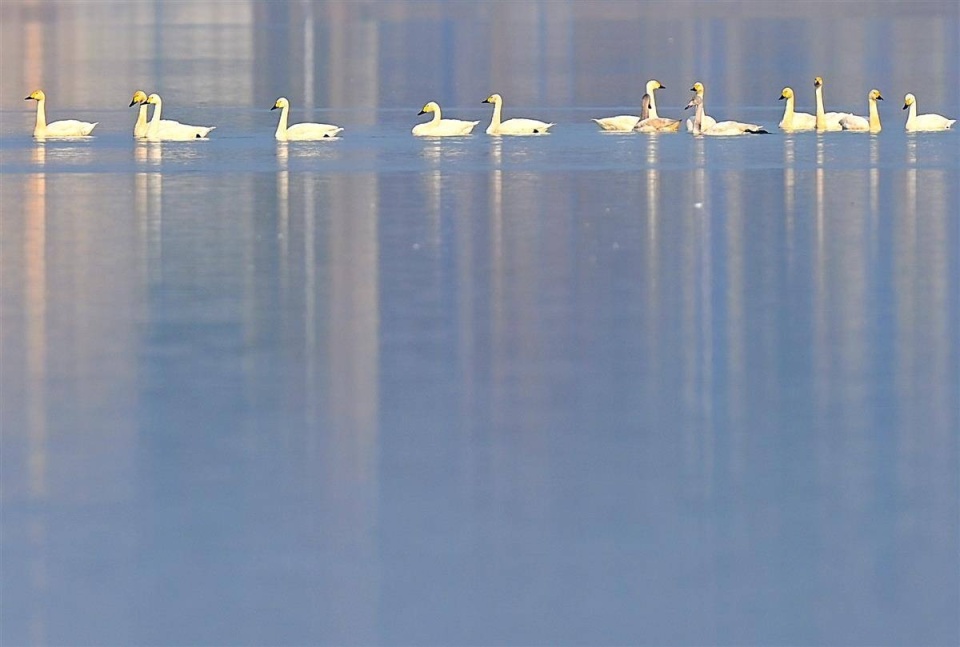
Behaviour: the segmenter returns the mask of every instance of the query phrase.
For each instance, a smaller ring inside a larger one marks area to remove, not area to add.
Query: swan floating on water
[[[816,99],[816,123],[815,127],[818,132],[831,131],[838,131],[843,129],[840,123],[841,119],[849,114],[848,113],[836,112],[824,112],[824,106],[822,89],[824,84],[822,77],[817,76],[814,80],[815,93]]]
[[[862,117],[857,115],[849,114],[840,119],[841,127],[845,130],[876,133],[881,131],[881,126],[877,102],[879,100],[883,100],[880,91],[876,89],[872,89],[868,95],[868,118]]]
[[[921,115],[917,115],[917,105],[916,98],[913,94],[909,93],[905,95],[903,110],[909,109],[908,116],[905,127],[907,132],[936,131],[950,129],[956,121],[935,113],[930,113]]]
[[[139,105],[138,116],[135,124],[133,133],[135,138],[140,139],[146,138],[149,125],[147,119],[147,112],[148,108],[146,102],[148,98],[147,94],[141,90],[136,90],[128,107]],[[171,126],[179,126],[181,123],[173,120],[161,120],[160,125],[161,129]]]
[[[45,93],[41,90],[36,90],[23,100],[37,100],[36,125],[32,135],[37,138],[65,138],[84,137],[89,135],[99,122],[87,122],[76,120],[63,120],[47,123],[45,115]]]
[[[816,129],[816,116],[812,114],[800,112],[795,112],[795,98],[794,91],[789,87],[785,87],[781,93],[780,100],[786,100],[784,115],[779,125],[781,129],[789,131],[806,131]]]
[[[288,127],[289,100],[284,97],[279,97],[271,110],[281,109],[278,126],[275,132],[275,138],[279,141],[311,141],[332,138],[344,129],[334,125],[318,123],[303,122]]]
[[[416,136],[462,136],[470,134],[479,121],[469,121],[454,119],[443,119],[440,107],[438,103],[431,101],[422,108],[418,115],[433,113],[433,120],[418,124],[412,128],[412,134]]]
[[[703,113],[701,123],[701,130],[709,129],[717,123],[715,119],[707,114]],[[694,92],[703,100],[705,95],[705,86],[700,82],[695,82],[690,90]],[[686,120],[685,124],[687,132],[694,132],[694,117],[691,117]]]
[[[755,134],[768,133],[761,125],[732,121],[727,121],[717,122],[713,125],[708,127],[703,127],[703,97],[698,94],[695,94],[685,108],[696,107],[694,118],[693,135],[722,136],[733,136],[747,134]]]
[[[554,124],[532,119],[514,118],[501,122],[502,98],[500,94],[492,94],[481,103],[489,103],[494,105],[494,109],[491,122],[485,132],[490,135],[517,135],[546,134]]]
[[[658,80],[652,79],[646,83],[645,90],[649,103],[648,114],[644,116],[642,107],[640,116],[626,115],[621,115],[593,120],[603,131],[620,132],[630,132],[636,129],[639,122],[649,118],[656,119],[660,118],[657,112],[655,95],[655,91],[659,89],[666,88]]]
[[[145,103],[154,105],[153,116],[149,123],[146,138],[150,141],[184,141],[198,139],[206,139],[208,133],[217,127],[195,126],[173,122],[166,126],[161,126],[162,99],[158,94],[154,93],[148,96]]]

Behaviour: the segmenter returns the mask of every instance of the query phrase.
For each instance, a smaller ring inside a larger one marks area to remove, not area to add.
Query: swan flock
[[[602,131],[617,133],[671,133],[680,131],[681,123],[685,123],[686,130],[696,136],[729,136],[768,133],[762,125],[732,120],[719,121],[705,112],[706,89],[703,83],[696,81],[690,89],[694,93],[685,108],[694,108],[694,115],[684,120],[660,116],[655,93],[667,87],[658,80],[652,79],[646,82],[639,115],[620,115],[592,119]],[[867,116],[825,110],[824,79],[818,75],[814,80],[814,113],[796,111],[796,96],[792,87],[783,87],[779,99],[785,101],[783,117],[777,126],[786,133],[809,131],[820,133],[838,131],[878,133],[882,130],[878,102],[884,99],[879,89],[871,89],[867,96]],[[206,140],[216,126],[196,126],[162,118],[163,103],[159,94],[136,90],[129,105],[139,107],[133,130],[133,138],[152,142]],[[24,99],[36,101],[36,118],[33,136],[40,141],[49,138],[89,138],[98,123],[69,119],[46,122],[46,94],[41,90],[35,90]],[[277,141],[311,141],[337,139],[343,128],[332,124],[306,122],[289,125],[290,101],[280,96],[270,110],[281,110],[274,136]],[[546,135],[555,124],[531,118],[502,118],[504,99],[495,92],[481,102],[494,105],[490,121],[485,133],[492,136]],[[419,115],[432,114],[432,119],[415,125],[410,132],[417,137],[460,137],[470,135],[481,121],[443,118],[438,102],[430,101],[420,110]],[[918,98],[912,93],[906,93],[902,110],[909,110],[904,128],[908,133],[952,130],[956,120],[936,113],[918,114]],[[153,106],[152,118],[148,119],[148,106]]]

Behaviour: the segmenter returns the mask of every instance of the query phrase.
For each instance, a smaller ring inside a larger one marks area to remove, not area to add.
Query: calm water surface
[[[960,101],[943,80],[957,77],[957,10],[952,3],[917,3],[911,16],[883,2],[859,40],[835,26],[836,14],[664,20],[622,3],[522,2],[509,22],[463,3],[194,3],[88,3],[5,3],[0,141],[0,387],[2,391],[2,644],[701,644],[946,645],[960,642],[960,412],[960,139],[956,133],[906,135],[902,130],[902,92],[924,93],[921,108],[957,116]],[[732,139],[602,134],[589,122],[635,103],[639,65],[593,75],[584,63],[564,77],[564,60],[602,60],[645,52],[622,21],[694,54],[664,61],[662,111],[677,115],[698,68],[743,79],[754,51],[778,33],[827,33],[822,50],[855,56],[843,67],[780,52],[738,98],[718,88],[716,114],[760,121],[775,131],[783,77],[805,89],[815,73],[857,80],[835,85],[839,104],[864,112],[859,96],[875,85],[885,89],[882,134],[780,134]],[[439,98],[457,117],[489,118],[480,101],[511,66],[518,78],[512,114],[558,122],[546,137],[418,140],[408,134],[421,104]],[[142,85],[165,92],[164,115],[219,126],[208,142],[134,144],[129,96]],[[95,139],[35,144],[25,94],[42,85],[50,98],[49,116],[100,119]],[[312,119],[344,125],[343,138],[317,144],[276,144],[270,104],[282,93],[294,100],[293,120]],[[92,91],[117,54],[89,20],[130,27],[133,64]],[[896,61],[860,51],[861,43],[925,33],[931,46]],[[467,81],[491,32],[512,45],[512,59],[496,59],[477,86]],[[413,46],[419,38],[455,52],[446,63],[430,61]],[[430,72],[410,87],[391,73],[418,66]],[[539,24],[531,51],[510,29]],[[740,54],[718,65],[709,53],[730,51],[737,40]],[[294,60],[288,72],[266,55],[283,51]],[[137,51],[142,37],[171,47]],[[610,18],[577,16],[586,4]],[[78,81],[62,68],[84,65]],[[66,56],[86,43],[85,60]]]

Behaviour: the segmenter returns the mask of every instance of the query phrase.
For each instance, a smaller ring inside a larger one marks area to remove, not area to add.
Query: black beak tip
[[[417,113],[418,115],[419,116],[425,114],[426,114],[425,111],[422,110]]]
[[[907,106],[909,105],[905,104],[902,109],[903,110],[905,110],[909,107]]]
[[[781,95],[778,100],[785,100],[786,96],[785,98],[783,95]]]
[[[270,110],[272,111],[273,110],[277,109],[277,107],[275,104]]]
[[[877,98],[877,100],[884,100],[882,96],[878,95]]]

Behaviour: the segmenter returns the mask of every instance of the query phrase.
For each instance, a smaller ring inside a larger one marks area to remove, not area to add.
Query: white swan
[[[288,127],[289,101],[284,97],[279,97],[271,110],[281,109],[281,113],[278,126],[275,132],[275,138],[279,141],[309,141],[335,137],[343,128],[334,125],[308,122],[300,123]]]
[[[816,122],[815,127],[818,132],[829,131],[838,131],[843,129],[839,121],[849,114],[840,112],[825,112],[822,93],[823,81],[822,77],[816,76],[814,81],[816,100]]]
[[[704,113],[702,115],[701,128],[703,130],[711,128],[717,123],[714,118]],[[694,91],[702,100],[704,99],[705,89],[702,83],[696,81],[691,88],[691,91]],[[685,124],[687,132],[694,132],[694,117],[691,117],[686,120]]]
[[[432,121],[417,124],[412,130],[412,134],[416,136],[462,136],[470,134],[479,121],[469,121],[454,119],[443,119],[440,107],[436,102],[430,101],[422,108],[418,115],[433,113]]]
[[[929,131],[936,131],[949,129],[957,120],[947,118],[941,115],[932,113],[917,116],[917,110],[916,97],[909,92],[905,97],[903,109],[909,109],[908,117],[906,122],[905,129],[910,132]]]
[[[732,121],[727,121],[717,122],[713,125],[705,128],[702,124],[703,116],[703,97],[696,93],[685,108],[695,107],[696,111],[694,117],[694,135],[722,136],[733,136],[747,134],[753,134],[768,133],[761,125]]]
[[[46,123],[45,110],[45,93],[41,90],[36,90],[23,100],[33,100],[37,101],[36,125],[33,134],[37,138],[63,138],[88,136],[99,122],[86,122],[75,120],[64,120]]]
[[[155,105],[154,111],[148,127],[146,138],[150,141],[183,141],[197,139],[205,139],[208,133],[216,127],[195,126],[177,123],[161,127],[162,100],[158,94],[154,93],[147,98],[146,103]]]
[[[516,118],[501,122],[502,98],[499,94],[492,94],[481,103],[494,103],[494,109],[491,122],[485,132],[490,135],[516,135],[545,134],[554,124],[532,119]]]
[[[604,131],[619,132],[631,132],[636,128],[639,122],[645,119],[651,118],[655,119],[659,118],[656,107],[655,91],[659,89],[666,88],[657,80],[654,79],[647,82],[645,88],[649,103],[648,113],[646,116],[620,115],[612,117],[597,119],[593,119]]]
[[[845,130],[858,131],[876,133],[881,131],[881,124],[878,110],[877,101],[883,99],[879,90],[873,88],[868,95],[868,111],[869,117],[867,118],[851,114],[844,116],[840,121],[841,127]]]
[[[779,100],[785,100],[786,102],[783,118],[779,124],[780,129],[791,131],[801,131],[814,130],[816,127],[816,116],[812,114],[800,112],[795,112],[795,98],[794,91],[789,87],[785,87],[782,92]]]
[[[128,107],[132,107],[139,104],[138,116],[134,128],[134,137],[138,139],[142,139],[146,138],[148,128],[147,113],[148,108],[146,103],[148,96],[141,90],[136,90]],[[179,122],[171,120],[161,120],[160,125],[161,129],[171,126],[177,126],[181,125]]]

